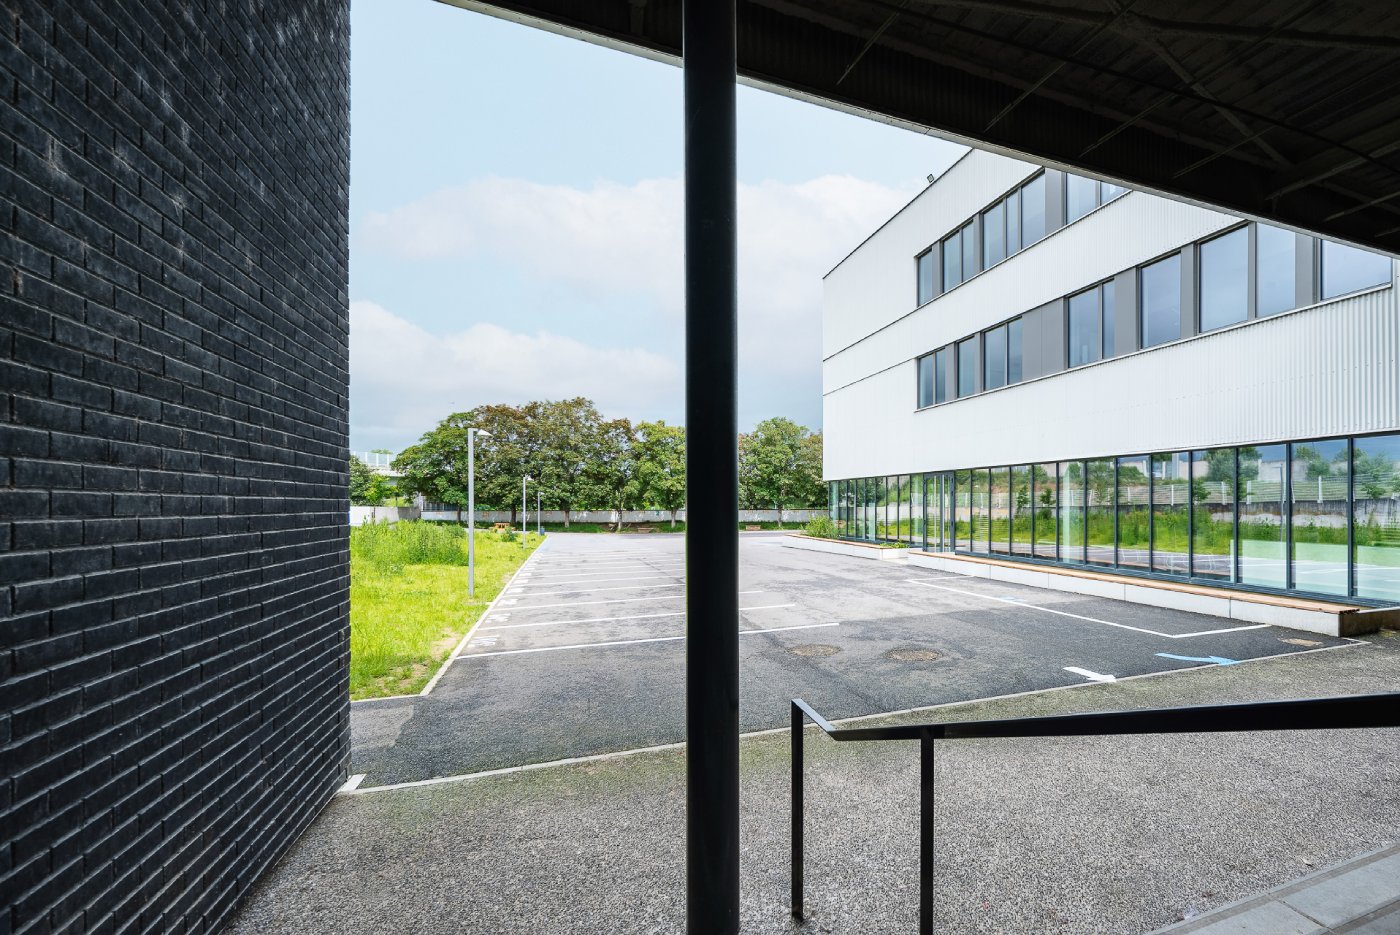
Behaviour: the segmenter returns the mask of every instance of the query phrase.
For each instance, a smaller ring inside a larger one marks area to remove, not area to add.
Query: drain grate
[[[804,644],[790,648],[790,652],[797,656],[808,657],[818,657],[835,655],[840,652],[840,648],[836,646],[828,644]]]
[[[885,652],[885,657],[892,660],[902,662],[928,662],[938,660],[942,656],[933,650],[918,648],[898,648]]]

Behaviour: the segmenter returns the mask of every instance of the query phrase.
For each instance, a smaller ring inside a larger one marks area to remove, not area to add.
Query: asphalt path
[[[781,535],[745,535],[741,543],[740,650],[742,732],[786,726],[789,699],[801,696],[832,720],[1079,684],[1349,645],[1346,640],[1195,614],[784,547]],[[553,534],[529,561],[428,696],[353,703],[351,774],[365,774],[365,788],[680,742],[684,733],[684,539],[669,535]]]

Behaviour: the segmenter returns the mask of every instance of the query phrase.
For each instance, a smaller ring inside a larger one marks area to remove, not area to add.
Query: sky
[[[352,5],[351,204],[351,448],[401,450],[450,413],[485,404],[587,396],[608,416],[683,423],[682,75],[680,69],[427,0],[358,0]],[[821,421],[820,322],[822,275],[964,152],[959,145],[742,86],[738,92],[740,376],[740,430],[779,414],[818,430]]]

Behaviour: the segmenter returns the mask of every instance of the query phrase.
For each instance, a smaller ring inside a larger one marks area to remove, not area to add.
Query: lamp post
[[[541,493],[537,485],[537,502],[536,515],[537,537],[542,535],[541,504]]]
[[[526,548],[526,541],[528,534],[528,521],[526,485],[528,481],[532,479],[527,473],[522,478],[522,507],[521,511],[522,529],[522,548]]]
[[[492,437],[488,431],[469,426],[467,430],[468,444],[468,512],[469,553],[469,570],[468,581],[469,599],[474,599],[474,546],[475,534],[474,501],[474,447],[475,437],[478,433],[485,437]]]

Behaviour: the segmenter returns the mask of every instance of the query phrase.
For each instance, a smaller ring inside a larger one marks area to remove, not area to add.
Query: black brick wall
[[[210,932],[322,807],[344,776],[348,756],[346,451],[347,363],[348,5],[344,0],[81,0],[0,0],[0,630],[0,933],[166,931]]]

